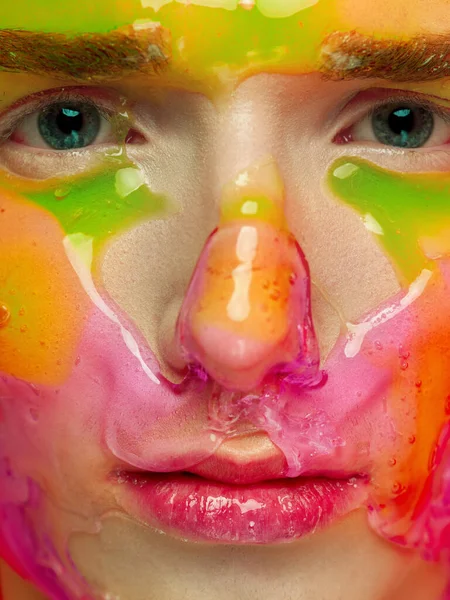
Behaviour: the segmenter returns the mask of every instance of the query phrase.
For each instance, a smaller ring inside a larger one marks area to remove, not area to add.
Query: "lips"
[[[115,477],[118,500],[125,510],[149,525],[176,537],[194,541],[235,544],[276,544],[299,539],[320,529],[362,505],[365,501],[367,488],[365,479],[361,476],[336,471],[334,475],[290,478],[286,477],[287,465],[283,455],[263,433],[227,441],[221,445],[215,454],[187,472],[155,473],[140,471],[120,471]]]
[[[122,473],[120,479],[120,493],[123,507],[145,523],[175,537],[191,541],[227,544],[275,544],[293,541],[322,529],[338,518],[361,506],[366,496],[366,486],[363,480],[355,477],[346,479],[308,478],[283,479],[240,485],[210,480],[188,473],[150,474]]]

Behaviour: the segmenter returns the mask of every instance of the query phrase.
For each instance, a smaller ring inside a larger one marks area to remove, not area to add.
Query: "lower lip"
[[[122,485],[126,485],[127,493],[122,497],[124,508],[146,523],[175,537],[196,541],[232,544],[270,544],[294,541],[325,527],[337,519],[360,507],[366,498],[365,483],[360,479],[354,478],[347,480],[302,478],[233,486],[185,474],[138,475],[134,473],[121,477]]]

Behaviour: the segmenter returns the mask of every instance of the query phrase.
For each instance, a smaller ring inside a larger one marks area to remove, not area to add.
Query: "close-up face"
[[[438,0],[298,0],[77,0],[16,0],[0,10],[0,599],[19,600],[440,600],[450,597],[450,125],[450,1]]]

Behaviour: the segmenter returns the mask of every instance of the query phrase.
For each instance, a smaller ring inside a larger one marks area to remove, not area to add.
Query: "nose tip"
[[[286,372],[301,373],[306,364],[318,365],[318,353],[310,312],[309,275],[306,262],[296,241],[285,225],[282,203],[282,194],[277,192],[272,179],[272,198],[262,195],[260,189],[251,189],[251,179],[246,173],[243,190],[236,187],[227,191],[220,224],[207,241],[196,267],[178,319],[177,336],[181,352],[188,363],[200,365],[213,379],[229,389],[248,391],[259,385],[269,373],[276,369]],[[267,169],[263,183],[267,184]]]

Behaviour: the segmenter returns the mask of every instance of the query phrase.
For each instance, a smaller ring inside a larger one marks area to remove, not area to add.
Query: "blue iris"
[[[404,148],[418,148],[424,145],[432,135],[434,127],[434,117],[432,111],[420,106],[397,106],[390,105],[383,106],[375,110],[372,117],[372,127],[377,140],[386,145]]]
[[[66,150],[86,147],[93,143],[97,137],[99,133],[101,125],[101,117],[98,110],[92,104],[79,102],[75,103],[61,103],[55,103],[41,111],[38,118],[38,125],[39,131],[44,141],[52,148],[58,150]]]

